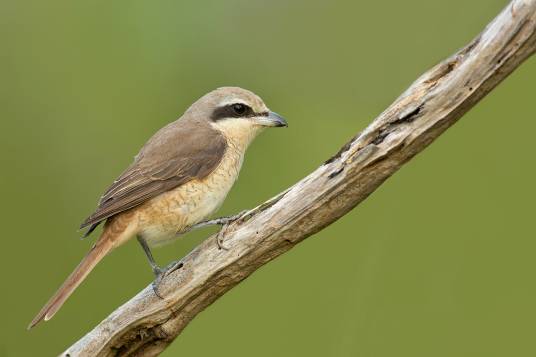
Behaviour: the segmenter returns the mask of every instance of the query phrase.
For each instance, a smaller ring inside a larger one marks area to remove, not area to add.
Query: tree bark
[[[374,120],[363,132],[358,134],[335,155],[306,177],[282,193],[247,213],[238,221],[230,225],[225,234],[225,245],[228,249],[218,249],[214,235],[203,242],[183,260],[185,266],[166,277],[159,289],[164,299],[157,298],[149,286],[115,311],[85,336],[64,352],[61,356],[113,356],[117,355],[154,356],[162,352],[197,314],[264,264],[284,253],[306,238],[334,222],[362,201],[406,162],[426,147],[488,93],[536,50],[536,0],[514,0],[468,45],[421,76],[389,107]]]

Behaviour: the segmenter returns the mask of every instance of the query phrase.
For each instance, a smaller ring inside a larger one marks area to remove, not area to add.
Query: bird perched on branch
[[[282,127],[288,125],[282,117],[268,109],[262,100],[252,92],[236,87],[223,87],[210,92],[191,105],[182,117],[159,130],[143,147],[133,162],[108,189],[102,197],[95,212],[82,223],[81,228],[88,227],[87,236],[101,223],[105,221],[102,234],[85,257],[29,325],[29,329],[41,321],[50,319],[102,258],[112,250],[135,236],[144,250],[156,277],[152,287],[158,296],[158,284],[165,275],[183,265],[179,261],[163,269],[155,263],[149,247],[161,245],[194,228],[211,224],[225,225],[235,220],[236,216],[204,221],[219,208],[238,176],[246,149],[254,138],[266,127]]]

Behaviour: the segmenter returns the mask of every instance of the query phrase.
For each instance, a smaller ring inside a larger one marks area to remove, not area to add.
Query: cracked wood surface
[[[155,356],[162,352],[180,333],[197,314],[264,264],[290,249],[304,239],[331,224],[362,201],[406,162],[423,149],[455,122],[536,50],[536,0],[514,0],[468,45],[421,76],[389,107],[362,132],[341,148],[338,153],[309,175],[279,195],[247,213],[241,220],[230,225],[225,237],[226,250],[219,250],[214,235],[203,242],[184,259],[184,267],[168,276],[159,288],[164,299],[157,298],[149,286],[111,314],[90,332],[64,352],[61,356]]]

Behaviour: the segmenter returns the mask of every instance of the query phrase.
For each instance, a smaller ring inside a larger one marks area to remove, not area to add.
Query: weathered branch
[[[404,93],[363,131],[348,143],[334,156],[312,173],[284,192],[248,213],[241,222],[236,222],[229,227],[225,239],[228,250],[219,250],[214,236],[203,242],[184,259],[184,267],[168,276],[160,287],[165,300],[156,297],[151,288],[146,288],[114,312],[84,337],[66,351],[62,356],[99,356],[132,355],[154,356],[163,351],[197,314],[261,266],[292,248],[296,244],[335,221],[362,201],[406,162],[423,149],[455,122],[536,50],[536,0],[514,0],[484,31],[467,46],[423,75]]]

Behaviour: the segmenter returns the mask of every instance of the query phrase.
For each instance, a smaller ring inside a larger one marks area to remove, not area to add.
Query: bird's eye
[[[243,104],[237,103],[232,105],[232,108],[235,114],[236,113],[238,115],[242,115],[246,112],[247,106]]]

